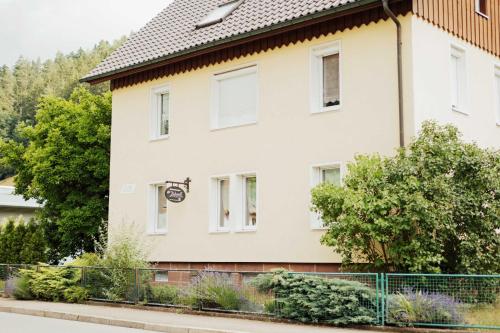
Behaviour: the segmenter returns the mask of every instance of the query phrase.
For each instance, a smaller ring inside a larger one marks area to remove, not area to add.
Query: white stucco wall
[[[185,201],[179,204],[169,204],[168,234],[145,236],[152,245],[151,261],[243,262],[340,262],[340,257],[319,242],[322,232],[310,228],[310,202],[311,170],[313,165],[334,162],[346,163],[359,153],[393,154],[398,144],[398,136],[395,28],[393,22],[387,21],[341,32],[314,40],[261,53],[225,63],[113,91],[113,111],[109,222],[111,233],[127,224],[134,224],[139,231],[146,235],[148,219],[148,184],[156,181],[192,179],[192,188]],[[256,172],[258,179],[258,226],[256,232],[209,233],[209,177],[239,172]],[[258,65],[258,122],[254,125],[211,131],[209,115],[211,78],[213,74],[251,63]],[[310,114],[310,51],[313,46],[340,39],[342,52],[342,107],[340,111],[317,114]],[[169,84],[171,102],[170,137],[164,140],[149,142],[150,89],[163,84]],[[409,38],[411,23],[409,15],[403,19],[405,40]],[[135,184],[134,193],[124,194],[120,191],[125,184]],[[404,54],[411,54],[410,43],[405,43]],[[411,110],[411,94],[406,97],[407,110]]]
[[[467,141],[475,141],[483,147],[500,147],[500,127],[497,123],[496,114],[497,95],[495,81],[495,65],[500,65],[500,58],[476,47],[414,16],[412,20],[412,46],[413,86],[414,120],[415,128],[419,128],[423,120],[434,119],[442,123],[451,123],[457,126]],[[467,85],[466,102],[466,114],[456,112],[451,109],[450,55],[451,45],[457,45],[465,50]]]

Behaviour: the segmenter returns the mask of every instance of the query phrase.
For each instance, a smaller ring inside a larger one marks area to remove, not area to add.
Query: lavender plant
[[[388,300],[388,321],[392,323],[404,326],[414,323],[445,324],[460,324],[464,323],[463,306],[460,302],[449,296],[444,294],[422,291],[416,291],[410,288],[406,288],[400,293],[390,296]]]

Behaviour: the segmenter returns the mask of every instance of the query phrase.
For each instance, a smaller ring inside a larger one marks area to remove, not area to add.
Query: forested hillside
[[[55,58],[42,62],[38,60],[29,60],[21,57],[12,68],[4,65],[0,67],[0,139],[5,141],[11,139],[17,141],[21,140],[16,134],[16,127],[23,122],[29,125],[33,125],[37,106],[40,97],[47,95],[64,98],[68,98],[76,87],[81,84],[77,81],[87,73],[117,47],[122,44],[125,37],[112,43],[102,41],[90,50],[80,50],[67,54],[58,53]],[[109,90],[109,83],[105,83],[89,87],[90,91],[94,93],[99,93]],[[12,170],[0,165],[0,180],[13,174]]]

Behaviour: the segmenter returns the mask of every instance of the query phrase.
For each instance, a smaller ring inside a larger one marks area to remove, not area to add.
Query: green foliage
[[[30,300],[34,298],[30,290],[29,281],[30,283],[30,276],[27,274],[20,274],[20,276],[19,277],[15,279],[14,284],[15,284],[13,292],[13,296],[17,299],[22,300]]]
[[[167,305],[175,305],[180,303],[181,299],[180,290],[176,286],[165,284],[148,284],[145,289],[145,297],[144,301],[147,303],[151,303]]]
[[[64,298],[67,302],[74,303],[82,303],[88,299],[88,290],[80,286],[70,286],[64,290]]]
[[[69,262],[65,264],[66,266],[83,267],[96,267],[101,265],[102,263],[102,259],[98,254],[94,253],[84,253],[70,262]]]
[[[41,218],[51,246],[50,261],[55,262],[60,258],[85,252],[94,252],[95,239],[99,234],[99,229],[104,227],[104,221],[107,217],[108,203],[111,106],[111,95],[107,93],[103,95],[96,95],[82,88],[74,91],[68,100],[52,97],[43,97],[40,102],[36,117],[36,125],[19,128],[21,137],[29,144],[18,143],[13,140],[0,144],[1,164],[10,166],[16,170],[16,193],[21,194],[26,198],[34,198],[45,204],[41,211]]]
[[[87,87],[94,94],[101,94],[109,90],[109,83],[102,83],[91,87],[87,84],[79,83],[79,79],[86,74],[114,50],[124,42],[125,37],[112,43],[102,41],[89,51],[81,50],[67,54],[58,53],[55,58],[44,62],[38,61],[31,61],[21,57],[12,68],[4,65],[0,67],[0,139],[7,141],[13,140],[18,143],[26,144],[26,139],[21,137],[16,128],[21,124],[34,125],[36,121],[35,117],[37,110],[37,106],[42,96],[53,96],[65,99],[69,98],[74,89],[82,86]],[[0,180],[16,173],[16,169],[9,165],[0,164]]]
[[[376,313],[376,295],[374,290],[359,282],[336,279],[332,279],[309,275],[292,273],[281,270],[277,270],[272,273],[258,275],[252,282],[260,292],[273,291],[277,299],[275,307],[278,316],[303,322],[318,323],[327,323],[337,325],[360,324],[368,324],[373,323],[377,320]]]
[[[238,310],[247,307],[248,300],[244,297],[243,293],[233,282],[228,274],[222,273],[201,271],[197,277],[193,279],[193,280],[188,291],[187,302],[193,308],[213,309],[234,310]]]
[[[348,166],[349,171],[341,188],[327,184],[321,185],[313,190],[313,209],[320,214],[328,229],[321,241],[342,255],[343,265],[348,266],[358,262],[368,263],[368,269],[405,272],[488,273],[500,272],[500,236],[496,231],[500,226],[500,152],[480,148],[475,144],[463,143],[457,129],[451,125],[441,126],[428,121],[423,126],[419,137],[406,148],[400,149],[396,156],[384,158],[377,155],[356,157],[355,162]]]
[[[452,324],[456,325],[465,323],[463,313],[463,306],[452,298],[443,294],[420,292],[415,292],[408,290],[403,293],[389,296],[387,305],[388,313],[387,318],[388,322],[397,324],[401,326],[406,326],[415,323],[444,324]]]
[[[9,219],[3,227],[0,227],[0,263],[6,263],[17,264],[21,263],[26,264],[34,264],[45,261],[47,258],[47,244],[45,239],[44,232],[41,225],[33,220],[25,224],[23,220],[21,219],[17,221],[13,219]]]
[[[17,299],[18,295],[30,295],[35,299],[49,301],[76,301],[74,300],[82,301],[85,295],[82,291],[75,288],[80,282],[79,280],[78,269],[40,266],[37,270],[31,269],[22,269],[19,274],[20,276],[14,295]],[[66,293],[71,298],[66,300]],[[20,285],[21,281],[23,281],[23,285]]]

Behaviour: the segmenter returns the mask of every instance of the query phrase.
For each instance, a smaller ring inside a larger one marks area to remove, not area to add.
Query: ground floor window
[[[244,186],[245,192],[244,190],[245,214],[245,228],[254,228],[257,223],[257,180],[256,176],[244,176]]]
[[[167,215],[168,207],[167,200],[165,194],[166,188],[167,188],[165,184],[151,184],[150,187],[150,228],[149,226],[150,233],[165,233],[167,230]]]
[[[255,230],[257,226],[257,176],[254,174],[229,174],[227,175],[211,177],[210,184],[210,232],[217,232]]]
[[[322,183],[327,183],[332,184],[337,186],[341,186],[341,167],[340,163],[332,163],[330,164],[320,165],[312,167],[312,188]],[[320,216],[316,213],[312,213],[311,220],[311,227],[314,229],[322,229],[325,227],[323,222]]]

